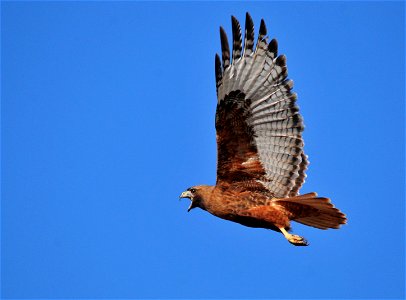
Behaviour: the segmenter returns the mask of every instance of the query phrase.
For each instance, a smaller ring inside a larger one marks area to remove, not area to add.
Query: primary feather
[[[303,121],[296,103],[296,94],[292,92],[293,82],[287,79],[286,57],[282,55],[277,56],[278,46],[275,38],[268,44],[266,35],[268,31],[262,19],[254,52],[254,29],[251,17],[247,14],[246,19],[244,47],[244,53],[241,57],[242,43],[240,25],[236,18],[232,16],[233,41],[232,60],[230,64],[230,52],[226,33],[221,27],[220,31],[222,50],[222,66],[219,65],[219,59],[216,55],[216,81],[218,100],[216,119],[219,157],[218,166],[228,168],[227,177],[240,176],[245,175],[260,182],[276,197],[295,196],[304,182],[305,172],[308,163],[303,151],[302,132],[304,128]],[[228,135],[230,131],[237,132],[240,137],[245,134],[245,138],[239,141],[239,145],[245,142],[249,144],[243,147],[243,153],[232,153],[227,159],[236,159],[233,164],[220,161],[225,158],[222,154],[228,148],[238,146],[231,140],[225,140],[224,136]],[[254,170],[260,166],[251,164],[244,164],[246,160],[242,156],[246,157],[249,151],[251,161],[259,161],[262,171]],[[220,176],[223,181],[228,179]]]

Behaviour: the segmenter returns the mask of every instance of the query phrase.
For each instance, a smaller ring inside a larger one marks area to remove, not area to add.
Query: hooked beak
[[[191,203],[187,211],[189,212],[190,210],[194,208],[193,203],[193,196],[191,192],[189,191],[185,191],[180,195],[179,199],[185,198],[189,198],[191,201]]]
[[[180,195],[179,199],[186,198],[192,199],[192,193],[189,191],[185,191]]]

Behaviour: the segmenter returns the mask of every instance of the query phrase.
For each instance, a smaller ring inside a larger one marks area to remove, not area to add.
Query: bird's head
[[[183,198],[188,198],[192,201],[188,209],[188,213],[192,208],[198,207],[205,210],[206,208],[205,203],[209,197],[212,189],[214,187],[210,186],[200,185],[202,186],[194,186],[189,188],[180,195],[180,199]]]

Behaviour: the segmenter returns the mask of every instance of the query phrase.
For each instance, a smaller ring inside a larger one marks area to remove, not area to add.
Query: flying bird
[[[308,159],[303,150],[304,145],[302,134],[304,128],[303,121],[296,103],[297,95],[292,91],[293,83],[287,76],[286,56],[278,54],[278,42],[274,39],[268,42],[266,23],[261,19],[258,37],[254,47],[254,23],[248,12],[246,16],[244,44],[242,40],[241,28],[238,20],[232,15],[232,50],[231,54],[225,30],[220,26],[222,60],[217,53],[215,59],[215,73],[217,97],[217,106],[215,120],[217,147],[217,178],[215,186],[201,185],[191,187],[182,193],[180,197],[192,200],[188,210],[198,207],[220,218],[238,223],[249,227],[270,229],[281,233],[292,244],[298,246],[308,246],[306,238],[290,233],[292,221],[320,229],[337,228],[346,223],[346,216],[332,204],[329,198],[318,196],[315,192],[299,195],[299,191],[305,180],[308,163]]]

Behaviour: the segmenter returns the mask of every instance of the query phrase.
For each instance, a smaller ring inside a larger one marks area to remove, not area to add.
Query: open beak
[[[193,196],[191,192],[189,191],[185,191],[180,195],[179,199],[185,198],[189,198],[191,201],[191,203],[187,211],[189,212],[193,207],[194,209],[193,203],[193,199],[192,201]]]
[[[189,191],[185,191],[180,195],[179,199],[186,198],[192,199],[192,193]]]

